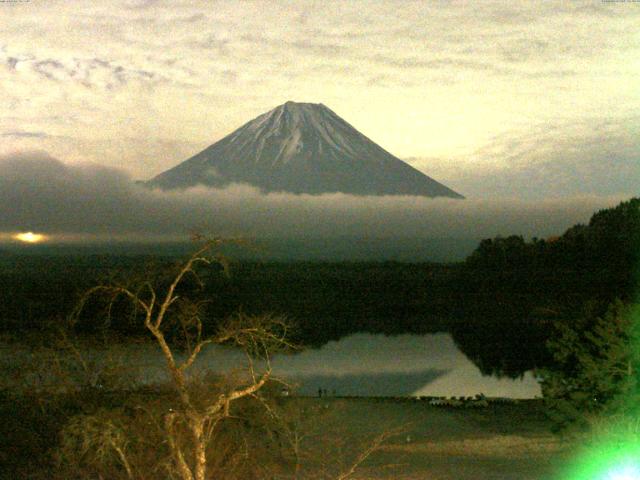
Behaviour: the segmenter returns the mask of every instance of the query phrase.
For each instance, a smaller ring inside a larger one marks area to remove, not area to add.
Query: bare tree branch
[[[189,357],[179,366],[179,370],[184,371],[193,365],[194,362],[204,346],[213,343],[213,339],[208,339],[199,342],[193,350]]]
[[[397,435],[405,429],[403,428],[383,432],[374,438],[372,442],[361,452],[347,470],[341,473],[337,476],[336,480],[345,480],[354,475],[357,469],[361,466],[363,462],[379,449],[382,444],[389,438]]]
[[[92,296],[107,295],[110,307],[121,296],[126,298],[144,313],[144,325],[154,338],[160,349],[180,402],[180,407],[166,415],[164,421],[164,432],[175,466],[175,472],[181,480],[205,480],[207,467],[207,445],[212,436],[214,429],[231,416],[230,408],[233,402],[245,397],[256,397],[256,393],[266,385],[271,378],[270,356],[276,351],[295,347],[287,340],[288,324],[283,317],[245,315],[241,312],[224,323],[213,338],[202,339],[202,322],[199,311],[204,303],[195,303],[181,297],[178,293],[178,288],[187,275],[193,276],[198,285],[202,285],[202,280],[197,271],[197,267],[218,263],[228,272],[228,264],[223,256],[211,256],[211,250],[223,243],[219,238],[205,241],[178,269],[167,287],[162,292],[148,279],[142,281],[137,289],[117,284],[96,286],[86,292],[75,312],[76,319]],[[207,345],[230,343],[242,349],[246,353],[249,378],[245,378],[237,385],[214,398],[192,400],[193,388],[187,373]],[[170,315],[179,320],[187,345],[187,358],[180,363],[166,337],[167,319]],[[257,357],[266,364],[266,370],[258,375],[255,370],[254,361]]]

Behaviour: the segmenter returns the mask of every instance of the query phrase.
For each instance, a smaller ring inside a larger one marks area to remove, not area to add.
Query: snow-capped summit
[[[266,191],[279,191],[314,194],[338,192],[360,195],[418,195],[431,197],[442,196],[457,198],[463,197],[395,157],[367,138],[323,104],[299,103],[289,101],[256,118],[191,158],[153,178],[148,185],[167,189],[184,188],[200,184],[218,187],[233,183],[247,183]]]

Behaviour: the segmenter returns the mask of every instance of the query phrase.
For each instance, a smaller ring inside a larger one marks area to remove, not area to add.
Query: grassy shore
[[[352,478],[366,479],[489,480],[551,480],[571,453],[571,448],[550,433],[550,426],[540,401],[521,401],[515,404],[491,404],[483,408],[457,408],[432,406],[425,400],[394,398],[317,398],[292,396],[275,399],[284,412],[298,412],[291,417],[291,425],[309,438],[307,447],[316,468],[331,471],[343,469],[381,433],[394,432],[359,467]],[[96,410],[117,409],[132,402],[168,401],[173,395],[165,391],[157,394],[147,390],[131,396],[125,394],[92,392],[93,397],[48,399],[40,403],[34,398],[3,396],[1,405],[2,445],[0,457],[0,478],[57,478],[53,458],[61,430],[69,418],[91,404]],[[311,416],[299,412],[312,412]]]
[[[383,399],[351,398],[347,399],[325,399],[324,401],[344,431],[354,438],[371,437],[377,432],[401,426],[404,432],[391,438],[362,466],[356,478],[367,479],[486,480],[551,480],[571,454],[572,448],[550,432],[550,425],[540,401],[521,401],[515,404],[491,404],[485,408],[471,409],[430,406],[428,402],[409,399]]]

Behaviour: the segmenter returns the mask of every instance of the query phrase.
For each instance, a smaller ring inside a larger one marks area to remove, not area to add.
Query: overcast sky
[[[591,0],[565,2],[325,1],[242,1],[114,0],[110,1],[34,0],[0,4],[0,154],[10,154],[22,149],[40,149],[66,162],[88,161],[124,169],[135,178],[146,179],[182,161],[258,115],[288,100],[324,103],[374,141],[427,174],[470,197],[637,193],[640,180],[639,154],[640,138],[640,3]]]
[[[339,224],[390,231],[396,226],[424,232],[426,221],[436,232],[475,230],[486,235],[520,225],[520,229],[554,231],[588,219],[588,212],[640,193],[640,3],[593,0],[563,2],[463,1],[242,1],[116,0],[110,1],[32,0],[0,3],[0,172],[2,205],[1,232],[30,228],[60,232],[141,231],[180,233],[197,225],[198,212],[214,214],[227,230],[265,232],[273,225],[288,225],[294,231],[323,217],[328,232]],[[217,192],[193,191],[172,196],[146,192],[130,185],[133,179],[147,179],[183,161],[251,119],[288,100],[323,103],[385,149],[468,198],[465,207],[443,201],[362,199],[327,196],[319,198],[272,195],[265,199],[252,189],[237,187]],[[214,200],[228,209],[222,214],[208,203]],[[293,208],[299,216],[284,218]],[[279,214],[279,221],[262,221]],[[233,216],[242,210],[243,221]]]

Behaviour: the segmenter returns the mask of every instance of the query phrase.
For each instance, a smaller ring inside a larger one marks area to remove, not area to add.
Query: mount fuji
[[[324,105],[320,104],[288,102],[256,118],[194,156],[148,181],[147,185],[164,189],[181,189],[199,185],[222,187],[231,183],[244,183],[252,185],[266,192],[289,192],[297,194],[318,194],[339,192],[358,195],[407,195],[460,198],[464,197],[422,173],[391,154],[366,137]]]

